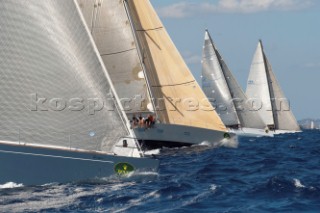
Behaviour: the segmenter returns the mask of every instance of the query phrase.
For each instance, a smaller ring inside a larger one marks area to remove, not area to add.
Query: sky
[[[259,39],[263,41],[265,52],[273,68],[275,74],[286,96],[290,101],[292,109],[297,119],[310,118],[320,118],[320,0],[314,0],[151,0],[173,41],[182,55],[196,79],[200,84],[202,47],[204,40],[204,30],[208,29],[217,47],[240,84],[245,89],[252,59]]]

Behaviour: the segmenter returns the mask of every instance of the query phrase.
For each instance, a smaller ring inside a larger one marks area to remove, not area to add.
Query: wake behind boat
[[[122,175],[137,171],[157,171],[159,160],[144,157],[127,120],[114,88],[83,19],[81,12],[76,1],[72,0],[58,1],[30,1],[5,1],[1,3],[0,9],[1,43],[0,62],[0,145],[1,169],[0,180],[1,184],[9,182],[21,183],[25,185],[42,184],[54,182],[72,182],[104,177]]]
[[[247,96],[258,103],[258,106],[255,106],[258,110],[264,122],[272,132],[273,134],[277,134],[292,133],[300,132],[301,130],[291,110],[290,103],[286,98],[273,72],[272,67],[267,58],[263,48],[262,41],[260,40],[253,58],[247,84],[247,88],[246,92]]]
[[[258,112],[251,109],[248,99],[228,67],[215,45],[208,31],[206,29],[205,36],[205,40],[203,49],[202,72],[202,88],[209,99],[214,100],[213,105],[215,105],[216,110],[224,123],[230,130],[232,132],[238,135],[245,136],[268,136],[272,138],[273,134],[266,130],[266,125],[261,118]]]

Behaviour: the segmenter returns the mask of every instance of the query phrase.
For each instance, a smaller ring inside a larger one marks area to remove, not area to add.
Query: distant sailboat
[[[0,53],[0,152],[0,184],[12,182],[34,185],[56,182],[72,182],[125,174],[135,171],[157,171],[159,162],[154,159],[144,157],[133,133],[130,128],[112,84],[108,73],[105,68],[83,19],[81,12],[75,0],[52,1],[46,0],[31,0],[27,1],[3,1],[0,5],[0,39],[2,47]]]
[[[121,98],[130,97],[147,90],[145,98],[150,101],[147,105],[150,112],[155,111],[159,123],[155,123],[155,128],[146,129],[142,128],[135,128],[134,130],[139,140],[143,141],[153,148],[161,146],[182,146],[196,144],[206,141],[213,142],[219,142],[232,135],[228,134],[227,130],[214,110],[206,100],[204,95],[170,38],[153,8],[149,0],[113,1],[109,0],[92,3],[92,1],[78,0],[85,15],[88,24],[106,66],[111,73],[111,77],[117,90],[123,91]],[[201,100],[206,109],[191,110],[184,108],[189,102],[182,102],[188,100]],[[135,109],[129,114],[139,115],[139,109]],[[142,76],[141,80],[137,76]]]
[[[312,120],[310,125],[310,129],[313,129],[311,130],[315,129],[315,124],[313,120]]]
[[[215,45],[208,31],[206,29],[205,36],[205,40],[203,49],[202,70],[202,88],[207,97],[215,101],[216,109],[224,124],[234,132],[239,135],[252,136],[273,136],[273,134],[265,131],[266,125],[262,120],[258,112],[252,110],[249,105],[248,99],[228,67]]]
[[[290,108],[290,105],[283,92],[272,70],[271,64],[269,62],[264,52],[263,48],[262,41],[259,41],[253,60],[247,84],[247,88],[246,93],[248,97],[252,99],[255,103],[255,107],[259,112],[263,120],[267,125],[270,130],[273,130],[275,134],[280,133],[292,133],[301,131],[299,126]]]

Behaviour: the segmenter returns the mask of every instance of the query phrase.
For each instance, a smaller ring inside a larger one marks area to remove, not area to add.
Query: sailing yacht
[[[262,120],[258,112],[251,109],[249,105],[248,99],[228,67],[214,43],[208,30],[206,30],[205,35],[203,51],[202,68],[202,88],[204,92],[210,100],[214,100],[213,104],[215,107],[217,112],[226,126],[233,132],[242,136],[274,136],[269,131],[265,131],[266,127],[265,123]]]
[[[255,53],[253,59],[247,84],[247,88],[246,93],[249,98],[254,102],[255,107],[259,112],[263,120],[267,125],[270,130],[275,134],[290,133],[301,132],[300,128],[290,108],[289,102],[286,98],[273,72],[271,65],[268,60],[264,51],[262,42],[260,39]]]
[[[312,120],[310,125],[310,129],[313,129],[311,130],[315,129],[315,124],[313,120]]]
[[[0,5],[0,43],[1,47],[0,54],[0,156],[1,160],[0,169],[0,184],[11,182],[21,183],[27,185],[35,185],[56,182],[62,183],[66,182],[83,181],[126,174],[137,171],[157,171],[159,160],[144,157],[127,120],[110,78],[83,18],[80,8],[75,0],[54,1],[44,0],[30,0],[28,1],[3,1]]]
[[[149,0],[135,0],[117,1],[113,0],[95,1],[78,0],[88,26],[96,43],[102,58],[121,99],[128,100],[137,99],[133,98],[138,96],[142,103],[134,101],[126,112],[129,117],[150,114],[154,113],[157,121],[152,128],[133,128],[134,132],[140,141],[148,148],[187,146],[204,142],[219,142],[224,141],[235,135],[230,134],[204,95],[163,26]],[[199,109],[199,101],[205,110]]]

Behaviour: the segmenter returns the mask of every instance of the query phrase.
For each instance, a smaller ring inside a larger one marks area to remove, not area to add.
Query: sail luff
[[[240,124],[240,123],[233,100],[233,98],[231,95],[229,86],[227,82],[226,77],[224,73],[220,58],[221,58],[208,31],[206,31],[205,36],[202,60],[202,88],[207,97],[214,100],[214,105],[216,105],[216,110],[219,115],[224,123],[228,127],[232,127],[237,128]]]
[[[128,0],[128,7],[135,26],[137,36],[141,44],[141,49],[143,54],[149,81],[154,98],[156,98],[158,108],[158,115],[161,122],[166,123],[191,126],[216,130],[226,131],[226,128],[212,107],[192,75],[172,41],[151,4],[148,0]],[[199,101],[203,107],[208,110],[199,110]],[[162,105],[158,104],[161,99]]]
[[[272,113],[272,117],[274,122],[274,125],[269,126],[270,129],[278,129],[278,128],[275,109],[274,95],[273,91],[271,87],[272,87],[272,82],[270,78],[270,75],[268,67],[266,55],[265,56],[262,40],[259,40],[259,41],[261,48],[262,55],[265,68],[265,71],[267,79],[268,84],[267,85],[269,93],[270,99],[270,105]]]

